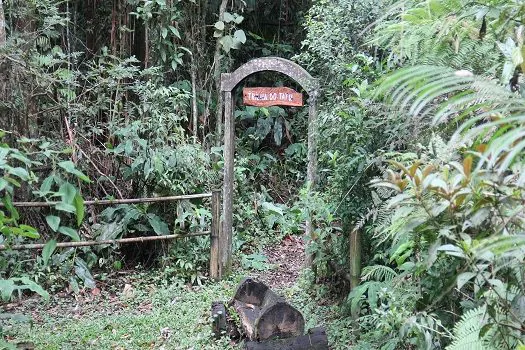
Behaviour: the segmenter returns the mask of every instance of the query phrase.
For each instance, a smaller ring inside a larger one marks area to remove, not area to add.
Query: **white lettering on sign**
[[[266,88],[263,87],[259,88],[243,88],[243,100],[245,105],[262,106],[282,105],[293,106],[302,106],[303,104],[302,94],[297,92],[292,89],[283,87],[277,88]]]

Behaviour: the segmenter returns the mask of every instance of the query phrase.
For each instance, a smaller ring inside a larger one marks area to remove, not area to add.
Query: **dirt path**
[[[304,243],[301,237],[295,236],[286,236],[279,245],[268,247],[264,250],[264,254],[268,259],[268,263],[274,266],[272,269],[254,274],[255,277],[265,283],[271,288],[275,290],[291,287],[296,281],[304,264]]]

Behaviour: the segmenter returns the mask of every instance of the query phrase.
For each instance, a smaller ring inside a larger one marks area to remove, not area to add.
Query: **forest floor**
[[[239,345],[226,338],[215,340],[211,336],[210,309],[212,301],[229,301],[241,279],[246,276],[254,277],[264,282],[293,303],[305,316],[308,328],[326,324],[326,317],[331,314],[329,305],[320,305],[311,299],[302,276],[304,257],[304,245],[300,237],[287,236],[280,243],[266,248],[263,253],[267,258],[266,267],[261,271],[243,269],[239,266],[236,274],[218,283],[208,283],[202,286],[190,286],[178,280],[161,277],[162,271],[121,272],[98,284],[96,289],[75,294],[65,291],[55,293],[47,303],[36,297],[5,305],[3,312],[30,316],[31,322],[11,322],[3,326],[11,343],[24,343],[26,349],[235,349]]]
[[[304,267],[305,249],[304,243],[301,237],[297,236],[286,236],[281,243],[273,246],[269,246],[264,249],[264,254],[268,260],[268,264],[273,267],[263,272],[252,273],[252,276],[263,282],[275,290],[279,290],[285,288],[289,288],[295,284],[301,272]]]

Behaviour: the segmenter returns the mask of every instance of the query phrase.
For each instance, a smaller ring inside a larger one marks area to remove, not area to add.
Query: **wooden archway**
[[[266,71],[272,71],[282,73],[297,82],[308,94],[309,115],[308,122],[308,157],[307,180],[311,188],[314,186],[317,166],[317,144],[316,140],[317,102],[319,91],[318,82],[304,68],[289,60],[277,57],[265,57],[251,60],[231,73],[222,73],[221,78],[221,97],[224,102],[224,169],[222,226],[219,240],[221,245],[219,275],[227,274],[231,267],[233,222],[233,197],[235,137],[235,129],[233,111],[234,102],[232,96],[232,92],[242,80],[253,74]],[[312,228],[311,223],[307,220],[306,227],[306,234],[311,236]],[[307,261],[308,265],[312,262]]]

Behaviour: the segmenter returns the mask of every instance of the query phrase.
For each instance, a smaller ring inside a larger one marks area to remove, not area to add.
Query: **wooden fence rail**
[[[137,243],[149,241],[170,240],[187,238],[201,236],[210,236],[211,243],[210,256],[210,278],[217,280],[222,278],[223,267],[220,262],[222,257],[228,250],[223,246],[227,244],[221,236],[220,209],[221,194],[220,190],[215,190],[210,193],[163,197],[108,200],[88,200],[83,203],[86,205],[103,205],[122,204],[147,203],[186,200],[204,198],[211,198],[212,223],[210,231],[200,232],[185,234],[178,234],[158,236],[147,236],[126,238],[110,240],[87,241],[73,242],[65,242],[57,243],[56,247],[60,248],[90,246],[110,244],[114,244]],[[0,245],[0,251],[8,249],[17,250],[43,249],[46,243],[37,243],[35,244],[5,245]],[[51,207],[60,202],[13,202],[14,207]],[[0,207],[4,206],[0,202]]]
[[[213,191],[212,193],[208,193],[188,195],[161,197],[144,198],[126,199],[98,200],[88,200],[84,201],[84,205],[101,205],[124,204],[149,203],[170,201],[187,200],[192,199],[207,198],[211,198],[213,195]],[[13,206],[18,207],[51,207],[61,202],[49,201],[47,202],[13,202]],[[4,203],[0,203],[0,207],[4,207]]]

